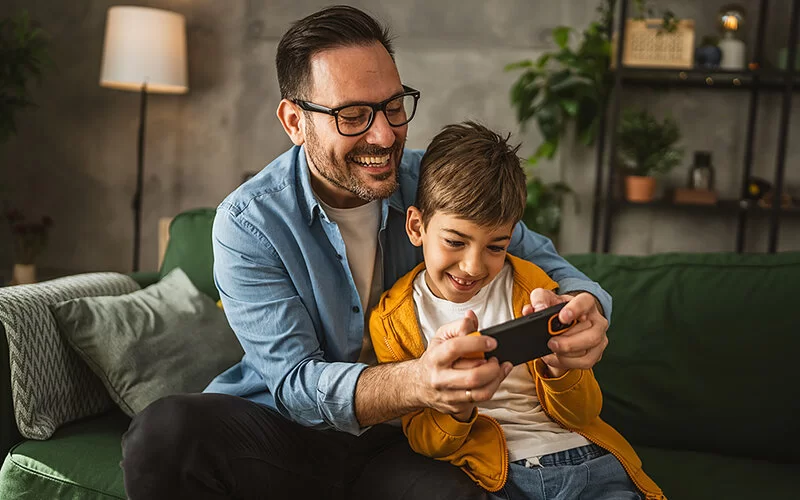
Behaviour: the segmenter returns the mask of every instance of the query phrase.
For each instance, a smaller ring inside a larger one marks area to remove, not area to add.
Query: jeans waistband
[[[599,457],[608,454],[608,451],[595,444],[590,444],[538,457],[538,462],[531,459],[524,459],[513,462],[527,467],[540,466],[544,467],[553,466],[561,466],[578,465],[582,463]]]

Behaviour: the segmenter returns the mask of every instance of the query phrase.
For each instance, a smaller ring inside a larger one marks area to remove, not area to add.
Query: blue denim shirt
[[[362,432],[353,410],[356,381],[366,365],[357,363],[364,334],[364,313],[348,262],[344,242],[336,223],[330,220],[313,194],[304,148],[293,147],[228,196],[218,207],[213,227],[214,277],[228,319],[245,352],[242,361],[215,378],[204,391],[241,396],[276,409],[280,414],[305,426],[337,429],[355,434]],[[414,202],[422,150],[405,150],[399,172],[399,190],[382,202],[379,244],[383,256],[384,285],[386,289],[423,260],[421,250],[410,243],[404,229],[406,208]],[[514,231],[508,252],[536,263],[558,282],[561,292],[584,290],[596,296],[610,319],[611,297],[557,254],[549,240],[518,225]]]

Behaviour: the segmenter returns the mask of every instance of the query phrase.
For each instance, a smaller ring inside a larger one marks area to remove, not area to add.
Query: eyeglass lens
[[[337,123],[340,132],[344,134],[355,135],[362,133],[368,128],[372,120],[373,109],[371,107],[362,105],[354,105],[343,108],[338,112],[337,119]],[[416,100],[413,96],[407,95],[402,95],[387,102],[384,109],[388,123],[393,126],[400,126],[405,124],[413,117],[415,110]]]

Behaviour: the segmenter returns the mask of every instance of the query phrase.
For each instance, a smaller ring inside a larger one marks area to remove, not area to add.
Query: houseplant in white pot
[[[624,110],[618,131],[618,149],[617,160],[619,165],[625,173],[625,194],[628,201],[641,203],[653,200],[656,184],[655,175],[667,173],[681,163],[683,158],[683,150],[675,146],[681,137],[679,128],[674,119],[667,117],[662,123],[646,110],[637,110],[630,109]]]

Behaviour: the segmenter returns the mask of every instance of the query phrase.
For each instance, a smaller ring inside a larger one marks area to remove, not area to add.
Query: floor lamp
[[[115,6],[108,10],[104,42],[100,82],[103,87],[140,92],[140,112],[137,147],[137,165],[136,188],[132,205],[134,216],[133,270],[138,272],[141,234],[143,183],[144,150],[147,98],[147,93],[181,94],[188,91],[187,80],[185,17],[173,12],[152,8],[128,6]]]

